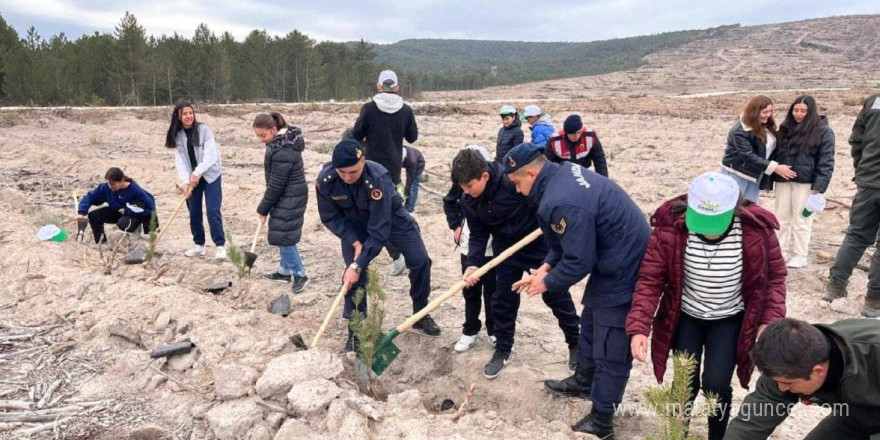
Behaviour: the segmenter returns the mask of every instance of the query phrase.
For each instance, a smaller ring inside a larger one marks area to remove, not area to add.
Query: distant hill
[[[596,75],[636,68],[643,64],[644,57],[658,51],[676,48],[694,41],[716,37],[739,27],[739,24],[708,29],[670,32],[660,34],[583,43],[424,39],[411,39],[385,45],[375,45],[376,63],[392,67],[408,74],[417,91],[477,89],[489,86],[513,84],[542,80]]]

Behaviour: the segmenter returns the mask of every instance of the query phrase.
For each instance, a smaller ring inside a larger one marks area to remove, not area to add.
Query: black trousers
[[[144,233],[149,233],[150,228],[148,219],[131,216],[125,216],[109,207],[105,207],[91,211],[88,215],[88,220],[94,235],[95,242],[98,243],[106,242],[106,238],[104,228],[104,224],[115,223],[120,230],[127,232],[132,232],[143,226]]]
[[[494,324],[494,334],[497,339],[496,349],[510,351],[513,347],[516,320],[521,299],[521,295],[511,290],[512,284],[521,279],[523,272],[531,268],[540,266],[541,262],[529,264],[519,264],[515,261],[511,264],[504,262],[495,268],[497,283],[495,292],[492,298],[492,309]],[[567,290],[549,291],[540,295],[545,304],[550,308],[564,334],[569,349],[578,347],[580,319],[577,314],[571,296]]]
[[[482,326],[480,318],[481,305],[485,305],[485,323],[488,336],[494,335],[494,322],[492,314],[492,297],[496,289],[496,274],[494,268],[483,275],[478,283],[471,287],[467,287],[463,289],[463,293],[465,304],[465,320],[462,333],[465,335],[472,336],[478,334]],[[461,261],[462,273],[467,268],[465,255],[461,255]]]
[[[876,418],[871,418],[874,420],[866,420],[863,418],[848,416],[838,416],[830,415],[822,419],[819,423],[804,439],[807,440],[824,440],[828,439],[841,440],[869,440],[872,435],[880,434],[880,424]]]
[[[691,379],[691,403],[701,388],[706,392],[712,392],[718,395],[721,408],[712,416],[708,417],[709,440],[722,440],[726,432],[732,401],[732,392],[731,381],[737,362],[737,343],[742,323],[743,313],[717,320],[702,320],[681,312],[674,339],[673,352],[685,352],[693,355],[697,363],[695,372]],[[705,347],[705,359],[703,353]]]

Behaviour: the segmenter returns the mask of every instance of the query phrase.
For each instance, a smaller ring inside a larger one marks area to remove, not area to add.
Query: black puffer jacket
[[[524,142],[524,135],[519,118],[518,114],[514,114],[514,121],[507,127],[503,126],[499,129],[496,146],[495,161],[501,163],[505,155],[515,146]]]
[[[266,190],[257,212],[261,215],[269,215],[268,230],[268,241],[270,245],[284,246],[295,245],[300,241],[308,197],[308,187],[306,183],[302,153],[305,147],[301,128],[290,126],[281,132],[267,144],[264,163]]]
[[[741,121],[737,121],[730,130],[727,139],[727,144],[722,161],[722,166],[754,182],[767,170],[772,161],[766,158],[766,144],[756,135],[752,129],[745,126]],[[770,188],[772,179],[761,179],[761,189]]]
[[[774,173],[773,182],[784,182],[811,183],[811,189],[824,193],[830,182],[834,167],[835,135],[823,115],[818,123],[822,135],[819,144],[810,146],[802,153],[794,153],[800,148],[793,146],[785,151],[781,148],[777,148],[772,155],[771,158],[780,164],[790,166],[798,175],[792,180],[788,180]],[[783,128],[779,134],[779,146],[783,145],[786,141],[786,133]]]

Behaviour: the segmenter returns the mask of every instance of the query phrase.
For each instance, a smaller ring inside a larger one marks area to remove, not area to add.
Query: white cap
[[[485,159],[486,161],[490,161],[492,160],[490,155],[487,149],[484,147],[480,145],[475,144],[471,144],[466,146],[467,149],[475,150],[479,152]]]
[[[506,115],[512,115],[516,113],[517,112],[515,107],[509,105],[505,105],[504,107],[503,105],[499,111],[499,115],[505,116]]]
[[[686,224],[689,231],[705,235],[716,235],[723,234],[729,226],[740,195],[740,189],[735,180],[729,176],[716,172],[706,172],[694,179],[690,184],[688,189],[687,200]]]
[[[378,78],[377,84],[387,89],[391,89],[398,86],[398,80],[397,76],[395,72],[390,70],[386,70],[381,72]],[[385,83],[391,81],[387,84]]]
[[[538,116],[541,114],[541,110],[539,106],[535,105],[530,105],[525,107],[523,114],[526,117],[534,116]]]

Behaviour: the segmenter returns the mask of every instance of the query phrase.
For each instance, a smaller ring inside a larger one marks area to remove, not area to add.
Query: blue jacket
[[[414,234],[418,234],[418,228],[414,220],[404,208],[402,198],[396,189],[387,170],[377,163],[367,160],[361,179],[353,184],[347,184],[340,178],[331,163],[326,164],[319,174],[316,183],[316,189],[319,215],[323,224],[345,243],[361,242],[363,246],[362,252],[355,262],[361,267],[366,267],[379,253],[389,238],[392,230],[399,231],[410,231]]]
[[[464,194],[462,201],[470,232],[466,265],[471,266],[482,266],[486,261],[485,252],[490,236],[493,237],[492,248],[496,256],[538,228],[535,212],[524,196],[520,195],[504,173],[501,165],[493,161],[488,163],[490,177],[482,194],[475,198]],[[539,261],[547,255],[547,247],[546,242],[542,239],[534,241],[509,258],[505,263],[514,264]]]
[[[646,250],[651,230],[642,212],[622,188],[609,179],[570,162],[559,164],[546,162],[529,193],[529,201],[537,207],[538,222],[549,245],[549,251],[544,261],[552,267],[544,281],[549,291],[565,290],[590,274],[581,303],[591,307],[612,307],[631,303],[641,261]]]
[[[131,181],[128,187],[115,192],[111,190],[107,183],[102,183],[92,190],[87,193],[80,201],[78,207],[78,215],[87,215],[90,206],[100,205],[106,202],[113,211],[124,210],[123,215],[144,218],[150,218],[152,212],[156,210],[154,197],[148,192],[144,190],[135,182]],[[143,212],[137,213],[131,210],[128,205],[139,201],[143,207]]]
[[[534,125],[530,127],[531,132],[531,143],[542,146],[546,146],[549,138],[553,136],[556,130],[552,124],[549,115],[545,114],[544,113]]]

